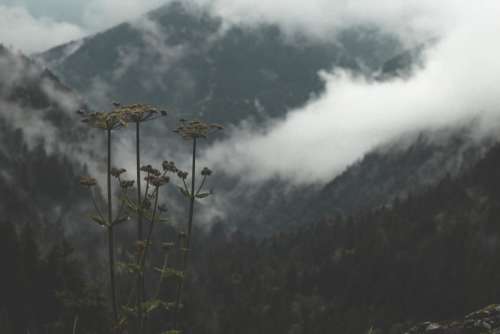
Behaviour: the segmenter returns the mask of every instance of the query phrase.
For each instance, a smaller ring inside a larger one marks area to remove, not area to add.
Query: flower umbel
[[[97,183],[96,179],[92,177],[88,176],[84,176],[80,177],[80,185],[84,186],[89,187],[95,186]]]
[[[203,138],[207,138],[211,134],[219,130],[222,130],[223,128],[221,125],[213,123],[207,123],[200,121],[194,120],[196,121],[188,121],[181,118],[180,124],[174,132],[178,133],[182,138],[186,139]]]

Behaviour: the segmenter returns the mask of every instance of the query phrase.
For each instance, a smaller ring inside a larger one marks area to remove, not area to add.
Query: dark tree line
[[[4,221],[0,226],[0,261],[2,268],[0,279],[0,332],[4,334],[28,333],[71,333],[75,323],[83,333],[103,333],[102,329],[105,328],[107,312],[104,306],[104,300],[97,287],[93,287],[88,283],[84,274],[82,264],[75,260],[74,251],[67,241],[61,241],[48,248],[47,252],[43,253],[36,239],[34,229],[29,223],[18,229],[12,224]]]

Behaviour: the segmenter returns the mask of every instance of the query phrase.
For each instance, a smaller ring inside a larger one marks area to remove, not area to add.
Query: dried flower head
[[[143,172],[151,173],[149,172],[154,168],[150,165],[143,165],[145,166],[141,166],[140,170]]]
[[[201,172],[201,175],[204,176],[209,176],[213,173],[212,172],[208,167],[204,167]]]
[[[197,120],[193,121],[188,121],[181,118],[180,124],[174,132],[178,133],[182,138],[186,139],[203,138],[207,138],[211,134],[219,130],[223,129],[222,125],[210,123],[205,123]]]
[[[83,176],[81,177],[80,178],[80,185],[84,186],[89,187],[95,186],[97,183],[96,179],[89,176]]]
[[[120,187],[124,189],[128,189],[133,187],[135,182],[134,180],[124,180],[120,182]]]
[[[113,130],[122,127],[126,126],[126,120],[125,115],[119,108],[115,108],[115,109],[109,112],[91,112],[80,110],[76,112],[82,117],[82,122],[88,124],[90,127],[107,130]]]
[[[187,178],[188,174],[188,172],[180,171],[180,169],[177,173],[177,176],[181,179],[185,180]]]
[[[118,105],[117,110],[122,113],[126,122],[132,122],[134,123],[139,122],[143,122],[155,119],[167,115],[167,112],[163,110],[159,110],[152,106],[145,104],[132,104],[128,105]]]
[[[149,175],[151,176],[147,176],[145,179],[148,183],[155,187],[159,187],[169,182],[169,177],[165,176],[161,176]]]
[[[113,177],[118,178],[122,175],[120,174],[122,174],[126,172],[126,170],[122,168],[119,169],[114,167],[112,168],[111,169],[110,173]]]
[[[162,166],[164,171],[175,173],[179,172],[178,171],[174,162],[172,161],[163,161]]]
[[[140,168],[140,170],[153,176],[160,176],[161,174],[162,173],[158,170],[154,168],[150,165],[145,165]]]

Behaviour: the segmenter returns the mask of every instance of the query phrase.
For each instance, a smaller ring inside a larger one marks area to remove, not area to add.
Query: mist
[[[424,1],[414,3],[416,17],[411,17],[403,28],[393,32],[405,38],[400,32],[411,31],[411,36],[431,36],[434,40],[422,54],[422,65],[416,65],[410,78],[395,78],[385,81],[377,81],[374,77],[359,76],[344,70],[331,71],[327,69],[317,74],[325,81],[326,89],[324,93],[312,99],[303,107],[289,111],[285,117],[259,129],[244,123],[230,130],[231,137],[212,146],[206,153],[205,158],[208,164],[231,175],[244,175],[246,179],[253,182],[278,177],[298,184],[321,183],[330,180],[366,153],[406,133],[429,129],[433,130],[478,118],[481,124],[478,136],[489,135],[497,126],[500,113],[500,75],[500,46],[495,42],[500,31],[500,3],[486,0],[479,5],[458,1],[447,1],[437,4]],[[391,8],[385,16],[390,23],[392,14],[403,19],[408,7],[401,13],[395,13],[399,6],[389,7],[390,1],[384,1],[377,12],[383,17],[382,8]],[[418,13],[430,13],[431,18],[441,17],[439,28],[432,19],[426,26]],[[364,11],[371,12],[366,7],[362,6]]]

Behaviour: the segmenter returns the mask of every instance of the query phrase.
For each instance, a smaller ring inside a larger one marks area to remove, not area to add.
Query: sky
[[[146,12],[162,5],[166,0],[128,0],[124,1],[118,0],[0,0],[0,42],[29,54],[30,53],[43,51],[51,47],[92,34],[122,22],[136,18]]]

